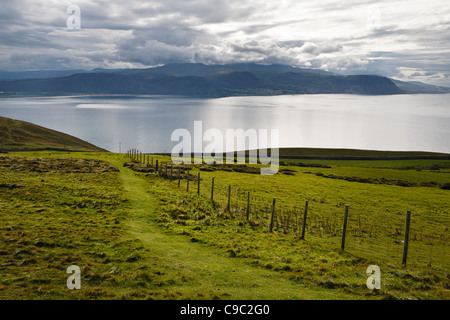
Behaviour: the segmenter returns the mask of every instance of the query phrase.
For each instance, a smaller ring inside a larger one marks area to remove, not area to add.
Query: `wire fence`
[[[253,225],[275,232],[286,234],[293,234],[312,242],[325,243],[329,245],[338,247],[357,256],[371,260],[374,256],[392,264],[406,263],[410,266],[426,267],[438,272],[449,274],[450,270],[449,250],[450,238],[448,231],[450,224],[450,216],[444,216],[442,224],[436,229],[435,222],[412,218],[414,227],[406,232],[405,228],[406,216],[397,214],[389,217],[388,221],[375,219],[360,212],[351,212],[351,206],[347,207],[350,211],[344,231],[345,205],[338,205],[323,211],[323,206],[318,210],[306,200],[294,202],[277,199],[276,195],[261,195],[246,189],[244,185],[236,186],[227,184],[213,177],[203,178],[201,169],[186,165],[176,165],[172,163],[155,161],[147,155],[137,156],[127,152],[127,156],[133,160],[130,165],[134,171],[149,172],[174,182],[180,189],[193,194],[197,193],[200,201],[213,201],[216,210],[227,212],[232,218],[248,220]],[[405,240],[407,244],[405,253]]]

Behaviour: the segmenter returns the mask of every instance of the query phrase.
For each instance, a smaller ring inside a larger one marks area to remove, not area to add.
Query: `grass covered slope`
[[[187,192],[186,171],[182,173],[181,185],[177,183],[177,165],[173,181],[164,176],[165,169],[159,175],[148,166],[113,153],[25,152],[0,157],[0,204],[3,208],[0,220],[0,299],[322,299],[449,299],[448,266],[448,191],[439,187],[449,182],[450,161],[446,160],[425,160],[385,161],[307,160],[282,166],[276,176],[262,176],[249,170],[236,170],[223,166],[190,166],[190,188]],[[410,249],[407,267],[400,265],[405,211],[412,210]],[[382,290],[372,291],[366,288],[366,269],[371,263],[381,267]],[[67,290],[65,269],[73,263],[81,268],[82,290]],[[339,245],[344,204],[350,204],[350,210],[346,250],[341,252]],[[309,205],[306,240],[300,240],[299,235],[303,206],[307,198]],[[273,233],[267,230],[273,197],[278,199]],[[249,222],[245,218],[246,193],[251,191],[251,208]],[[229,185],[232,185],[231,212],[225,209]],[[354,180],[335,179],[330,176],[367,178],[367,184]],[[211,178],[215,177],[214,203],[210,200]],[[406,181],[410,187],[388,184],[395,180]],[[195,178],[201,173],[200,196]],[[170,157],[154,156],[154,160],[170,161]]]
[[[344,294],[368,299],[449,299],[448,229],[450,225],[448,195],[450,161],[446,160],[308,160],[281,166],[278,174],[273,176],[261,176],[244,165],[242,170],[219,165],[213,166],[190,166],[190,186],[187,192],[187,167],[181,167],[182,185],[178,186],[178,165],[174,171],[174,181],[170,182],[171,170],[166,173],[164,163],[159,174],[147,166],[131,161],[129,166],[142,174],[149,183],[156,186],[155,192],[160,200],[160,224],[175,234],[182,234],[190,238],[192,242],[216,246],[231,258],[281,274],[292,281],[313,288],[321,288],[334,293],[337,299],[344,299]],[[372,292],[365,287],[366,269],[371,264],[377,264],[382,270],[382,290]],[[412,211],[408,266],[402,266],[403,233],[407,209]],[[345,251],[340,250],[343,215],[346,203],[350,208]],[[306,240],[301,240],[300,236],[305,199],[309,201]],[[268,231],[273,198],[277,198],[273,232]],[[250,193],[250,210],[249,221],[245,218],[249,191]],[[231,209],[227,208],[228,186],[231,186]],[[214,176],[214,202],[211,201],[211,181]],[[159,161],[171,161],[167,158],[158,157]],[[198,189],[198,173],[202,177]]]
[[[232,259],[219,248],[193,243],[187,236],[174,234],[156,223],[160,213],[159,197],[156,193],[156,186],[145,181],[142,176],[123,166],[125,160],[122,155],[107,153],[90,153],[28,152],[13,156],[0,156],[0,175],[4,177],[0,186],[0,203],[3,209],[0,218],[0,299],[274,299],[335,299],[335,293],[323,288],[310,288],[289,280],[282,274],[250,265],[243,261]],[[66,286],[66,267],[77,264],[81,269],[81,290],[69,290]],[[342,292],[339,298],[348,299],[352,296]]]
[[[0,117],[0,151],[20,151],[53,149],[77,151],[95,151],[100,152],[105,150],[85,141],[67,134],[43,127],[27,122],[4,117]]]
[[[21,300],[36,299],[171,299],[179,297],[179,293],[173,288],[185,284],[187,276],[183,271],[153,253],[138,239],[130,234],[127,221],[130,217],[131,205],[118,169],[106,161],[89,158],[91,154],[83,154],[84,158],[80,158],[79,153],[66,154],[54,153],[38,154],[27,152],[26,157],[8,156],[0,157],[0,171],[2,178],[0,186],[0,202],[2,209],[0,220],[0,299],[17,299]],[[67,275],[66,270],[71,264],[81,267],[81,290],[69,290],[66,286]],[[104,153],[99,159],[109,154]]]

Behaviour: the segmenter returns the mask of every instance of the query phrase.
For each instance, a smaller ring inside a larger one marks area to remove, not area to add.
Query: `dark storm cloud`
[[[21,30],[13,31],[9,30],[5,31],[0,31],[0,43],[3,45],[18,47],[33,48],[39,47],[44,48],[55,48],[64,49],[65,45],[50,41],[48,35],[53,30],[49,28],[36,28],[31,30]]]
[[[14,24],[15,25],[20,25],[27,24],[25,23],[27,22],[22,19],[22,10],[20,10],[21,6],[20,5],[20,1],[5,0],[0,2],[0,23],[2,26],[6,26]]]

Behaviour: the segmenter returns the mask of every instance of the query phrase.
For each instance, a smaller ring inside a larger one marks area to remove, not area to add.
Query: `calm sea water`
[[[200,99],[176,97],[150,96],[82,96],[19,98],[0,98],[0,115],[33,123],[70,134],[114,152],[137,148],[145,152],[170,152],[177,142],[171,142],[171,133],[178,128],[184,128],[193,133],[194,120],[203,120],[203,129],[216,128],[225,134],[225,129],[279,129],[279,147],[303,147],[348,148],[379,150],[433,151],[450,153],[450,95],[398,95],[384,96],[330,95],[291,95],[263,97],[231,97],[215,99]]]

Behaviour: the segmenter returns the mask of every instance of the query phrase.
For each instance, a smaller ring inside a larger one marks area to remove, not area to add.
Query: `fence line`
[[[274,197],[270,198],[255,194],[242,188],[222,183],[214,177],[205,179],[201,176],[200,170],[197,175],[190,174],[192,167],[188,165],[176,165],[170,164],[170,175],[167,170],[167,163],[165,163],[166,170],[162,170],[163,162],[158,166],[158,159],[155,168],[153,158],[142,157],[137,149],[130,149],[125,156],[147,167],[149,171],[171,181],[178,181],[178,187],[186,182],[186,192],[192,193],[189,189],[189,181],[195,181],[197,185],[196,195],[204,201],[214,202],[214,209],[229,213],[231,217],[244,219],[271,232],[275,231],[287,234],[297,234],[301,240],[309,239],[333,245],[351,253],[370,258],[373,252],[387,261],[404,264],[409,261],[408,265],[425,265],[438,271],[449,273],[449,251],[445,247],[450,241],[450,236],[446,234],[424,234],[420,227],[425,225],[417,225],[416,221],[411,222],[411,211],[401,218],[391,220],[390,224],[376,223],[369,221],[368,217],[349,210],[350,206],[345,206],[344,210],[338,209],[327,213],[315,211],[307,199],[303,205],[296,203],[285,204],[282,200],[276,202]],[[412,231],[410,228],[411,223],[416,227]]]

